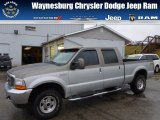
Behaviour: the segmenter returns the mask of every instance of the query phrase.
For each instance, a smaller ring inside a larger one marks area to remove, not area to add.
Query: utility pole
[[[49,34],[47,34],[47,43],[49,40]]]

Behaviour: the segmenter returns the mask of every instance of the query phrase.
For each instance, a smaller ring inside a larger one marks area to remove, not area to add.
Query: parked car
[[[0,55],[0,70],[8,70],[12,68],[12,64],[11,59],[8,55]]]
[[[61,110],[62,104],[62,98],[72,100],[77,100],[116,91],[120,90],[125,84],[129,84],[132,90],[135,94],[139,94],[143,93],[146,87],[146,79],[150,77],[154,74],[153,65],[153,61],[131,61],[123,60],[117,48],[91,48],[81,47],[83,48],[69,49],[63,49],[54,57],[52,61],[45,63],[32,64],[13,68],[7,72],[7,77],[8,81],[5,85],[5,89],[8,100],[9,98],[15,106],[20,107],[27,105],[31,107],[35,115],[36,115],[40,118],[46,119],[54,117]]]
[[[154,66],[154,72],[157,73],[159,72],[160,68],[160,59],[158,55],[156,54],[132,54],[134,55],[129,55],[128,54],[127,59],[133,59],[146,60],[153,60]]]

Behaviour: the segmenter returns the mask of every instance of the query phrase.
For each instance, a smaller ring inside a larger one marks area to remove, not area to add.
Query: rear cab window
[[[106,64],[118,63],[118,58],[116,53],[114,49],[103,49],[101,50],[103,57],[105,65]]]
[[[7,56],[0,56],[0,61],[10,61],[10,58]]]

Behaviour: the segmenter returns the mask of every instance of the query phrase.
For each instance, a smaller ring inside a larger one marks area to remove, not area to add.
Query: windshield
[[[125,58],[128,59],[141,59],[139,58],[143,55],[129,55]]]
[[[55,56],[51,62],[57,64],[65,64],[69,62],[69,61],[73,56],[79,49],[65,49],[60,51],[59,51],[57,55]]]
[[[9,61],[11,59],[9,57],[5,56],[0,56],[0,61]]]

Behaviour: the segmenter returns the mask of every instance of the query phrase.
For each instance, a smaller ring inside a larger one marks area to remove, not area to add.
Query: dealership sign
[[[119,20],[132,20],[130,21],[139,20],[159,20],[159,14],[160,12],[159,5],[158,1],[137,1],[136,3],[136,0],[133,2],[129,1],[123,2],[115,2],[111,0],[104,1],[100,1],[88,2],[71,2],[67,1],[62,2],[58,1],[46,1],[42,0],[36,1],[29,0],[25,1],[26,2],[20,0],[10,1],[2,0],[0,4],[0,5],[2,9],[2,14],[0,14],[0,20],[52,20],[86,20],[84,21],[93,20]],[[129,15],[131,14],[135,14],[137,16]]]

